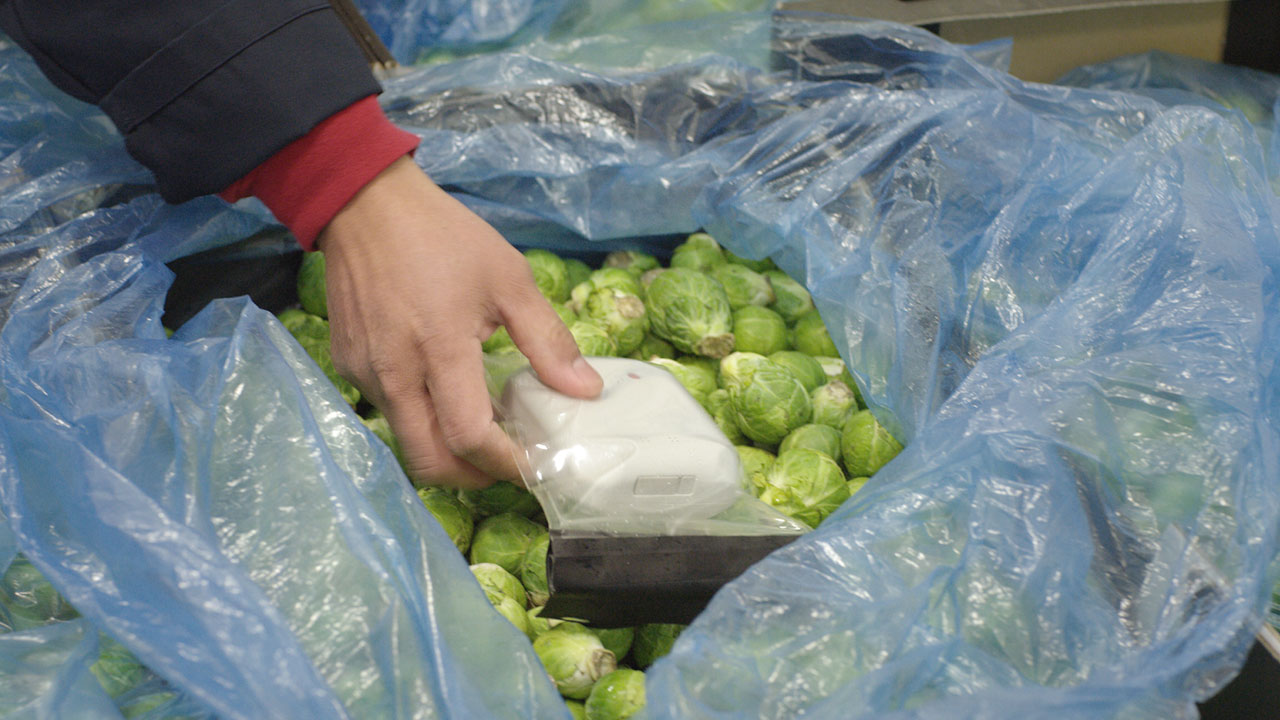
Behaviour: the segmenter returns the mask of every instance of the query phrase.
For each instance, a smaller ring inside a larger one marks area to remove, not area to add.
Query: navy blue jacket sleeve
[[[120,130],[130,153],[155,174],[161,196],[173,203],[220,191],[334,113],[381,89],[354,40],[326,0],[0,0],[0,29],[31,54],[52,83],[77,98],[100,106]]]

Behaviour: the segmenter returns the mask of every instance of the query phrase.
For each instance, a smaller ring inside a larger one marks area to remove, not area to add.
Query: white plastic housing
[[[604,389],[598,397],[587,401],[569,397],[547,387],[528,369],[511,376],[501,402],[508,425],[518,432],[529,454],[529,487],[538,497],[554,527],[582,527],[618,531],[675,528],[691,521],[709,518],[727,509],[743,495],[741,463],[737,451],[706,412],[669,371],[642,361],[620,358],[592,358],[588,360],[604,379]]]

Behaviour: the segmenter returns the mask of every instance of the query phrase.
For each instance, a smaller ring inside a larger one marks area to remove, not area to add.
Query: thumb
[[[526,357],[542,382],[561,392],[575,397],[590,398],[599,394],[603,385],[601,377],[583,358],[571,333],[547,300],[535,291],[516,298],[501,312],[507,329],[517,347]]]

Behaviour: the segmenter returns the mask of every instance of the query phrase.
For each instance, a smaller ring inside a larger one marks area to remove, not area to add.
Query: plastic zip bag
[[[599,397],[585,401],[564,396],[542,384],[530,368],[509,373],[495,399],[505,427],[518,444],[516,454],[526,486],[537,497],[552,530],[613,535],[798,535],[810,529],[755,498],[737,451],[707,412],[669,371],[643,361],[602,357],[590,359],[607,383]]]

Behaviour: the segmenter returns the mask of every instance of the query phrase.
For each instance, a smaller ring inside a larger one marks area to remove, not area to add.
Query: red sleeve
[[[387,119],[377,102],[376,95],[370,95],[327,118],[302,137],[281,149],[249,173],[220,192],[219,196],[230,203],[250,195],[259,198],[296,237],[305,251],[314,249],[317,236],[333,217],[365,185],[398,158],[415,150],[419,141],[417,136],[399,129]]]

